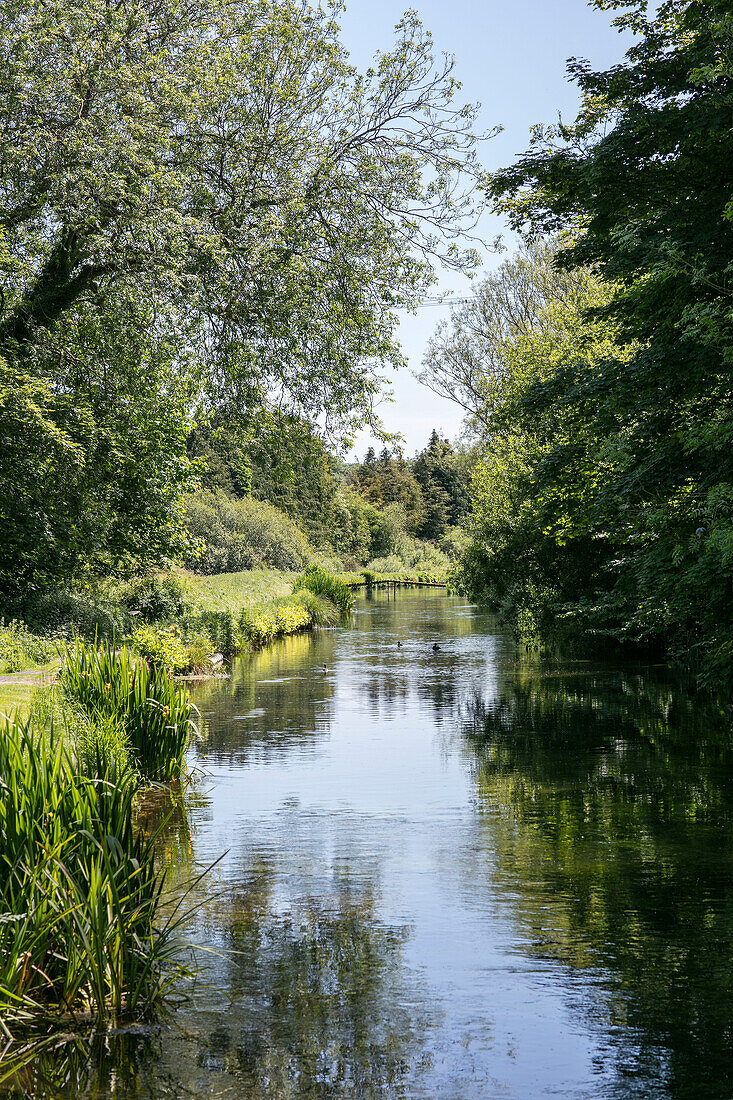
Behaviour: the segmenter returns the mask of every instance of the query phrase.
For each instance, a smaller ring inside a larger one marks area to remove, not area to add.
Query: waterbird
[[[435,652],[439,651],[441,647],[439,646],[437,642],[433,644],[432,648],[434,652]]]
[[[400,648],[402,647],[402,642],[400,641],[397,642],[397,647]]]
[[[328,670],[328,667],[325,663],[322,667],[322,670],[325,674]]]

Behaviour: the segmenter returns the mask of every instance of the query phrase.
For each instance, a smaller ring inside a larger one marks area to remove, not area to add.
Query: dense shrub
[[[129,613],[147,622],[158,622],[179,618],[184,612],[186,604],[184,585],[175,574],[154,574],[133,579],[120,585],[117,591],[119,602]]]
[[[306,536],[290,518],[271,505],[248,498],[237,500],[230,498],[221,491],[204,491],[186,499],[186,524],[198,547],[197,553],[190,553],[185,563],[192,569],[207,574],[245,570],[266,566],[286,571],[301,570],[312,554]]]
[[[133,647],[151,664],[179,673],[188,671],[191,662],[188,650],[182,641],[179,632],[175,626],[166,628],[143,624],[134,631],[131,641]]]
[[[310,611],[304,602],[293,596],[272,603],[264,607],[245,609],[241,612],[238,624],[240,645],[256,647],[266,644],[278,638],[313,626],[313,619]]]
[[[40,590],[28,593],[17,608],[17,613],[31,631],[43,634],[63,632],[69,636],[75,633],[92,640],[95,636],[107,638],[122,637],[130,630],[134,621],[129,612],[111,592],[109,586],[99,586],[69,590],[62,588]]]

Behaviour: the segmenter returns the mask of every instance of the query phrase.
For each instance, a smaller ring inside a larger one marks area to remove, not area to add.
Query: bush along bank
[[[93,600],[89,604],[82,626],[94,625],[91,635],[84,628],[77,633],[95,644],[101,638],[106,646],[124,638],[130,654],[140,656],[150,669],[165,669],[177,675],[216,673],[219,664],[218,653],[228,658],[237,652],[257,648],[280,637],[316,627],[334,625],[352,611],[351,577],[338,577],[313,563],[296,579],[291,595],[271,596],[252,602],[247,583],[241,584],[242,592],[223,593],[219,608],[214,597],[201,600],[200,583],[196,590],[173,574],[136,579],[120,586],[110,632],[98,627],[99,615],[93,615]],[[55,635],[35,635],[17,621],[0,628],[0,673],[45,662],[67,649],[68,634],[77,630],[75,621],[59,626],[55,618],[48,621]],[[280,589],[293,583],[287,577]],[[216,578],[211,580],[216,598]],[[121,658],[123,648],[115,649]],[[229,582],[238,575],[227,575]]]

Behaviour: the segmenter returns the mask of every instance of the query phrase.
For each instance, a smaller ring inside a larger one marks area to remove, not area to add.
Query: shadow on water
[[[611,1036],[618,1094],[651,1097],[730,1097],[733,1093],[733,903],[731,861],[733,846],[733,743],[729,713],[682,694],[649,673],[575,671],[571,674],[544,671],[527,676],[495,700],[476,695],[464,709],[462,730],[471,748],[480,812],[498,861],[498,876],[515,891],[515,918],[521,929],[521,949],[562,963],[578,973],[597,974],[597,986],[606,989],[605,1011],[595,1011],[597,1026]],[[595,1014],[581,998],[574,1011]]]

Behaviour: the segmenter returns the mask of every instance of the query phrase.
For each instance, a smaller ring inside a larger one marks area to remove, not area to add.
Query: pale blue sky
[[[530,125],[555,121],[559,110],[569,121],[574,117],[579,100],[576,87],[568,82],[565,69],[567,57],[586,57],[594,67],[604,68],[621,59],[631,40],[611,26],[612,13],[596,11],[583,0],[483,0],[418,0],[411,5],[397,0],[350,0],[342,22],[344,41],[357,67],[367,68],[376,49],[388,49],[393,40],[393,29],[408,5],[414,7],[434,38],[436,49],[456,56],[456,76],[463,82],[463,100],[482,103],[482,126],[485,130],[502,123],[504,131],[483,146],[482,162],[490,169],[506,165],[527,148]],[[380,413],[389,431],[402,431],[408,456],[424,445],[433,426],[452,438],[460,431],[461,411],[418,383],[406,370],[392,378],[393,402],[380,405]],[[412,370],[419,368],[429,336],[442,316],[450,314],[448,306],[420,309],[416,316],[407,315],[400,326],[400,338]],[[469,281],[443,275],[439,286],[460,294],[471,293]],[[487,239],[507,230],[498,218],[486,218],[482,229]],[[355,451],[361,457],[370,441],[365,432],[356,440]],[[485,270],[501,262],[501,257],[486,253]]]

